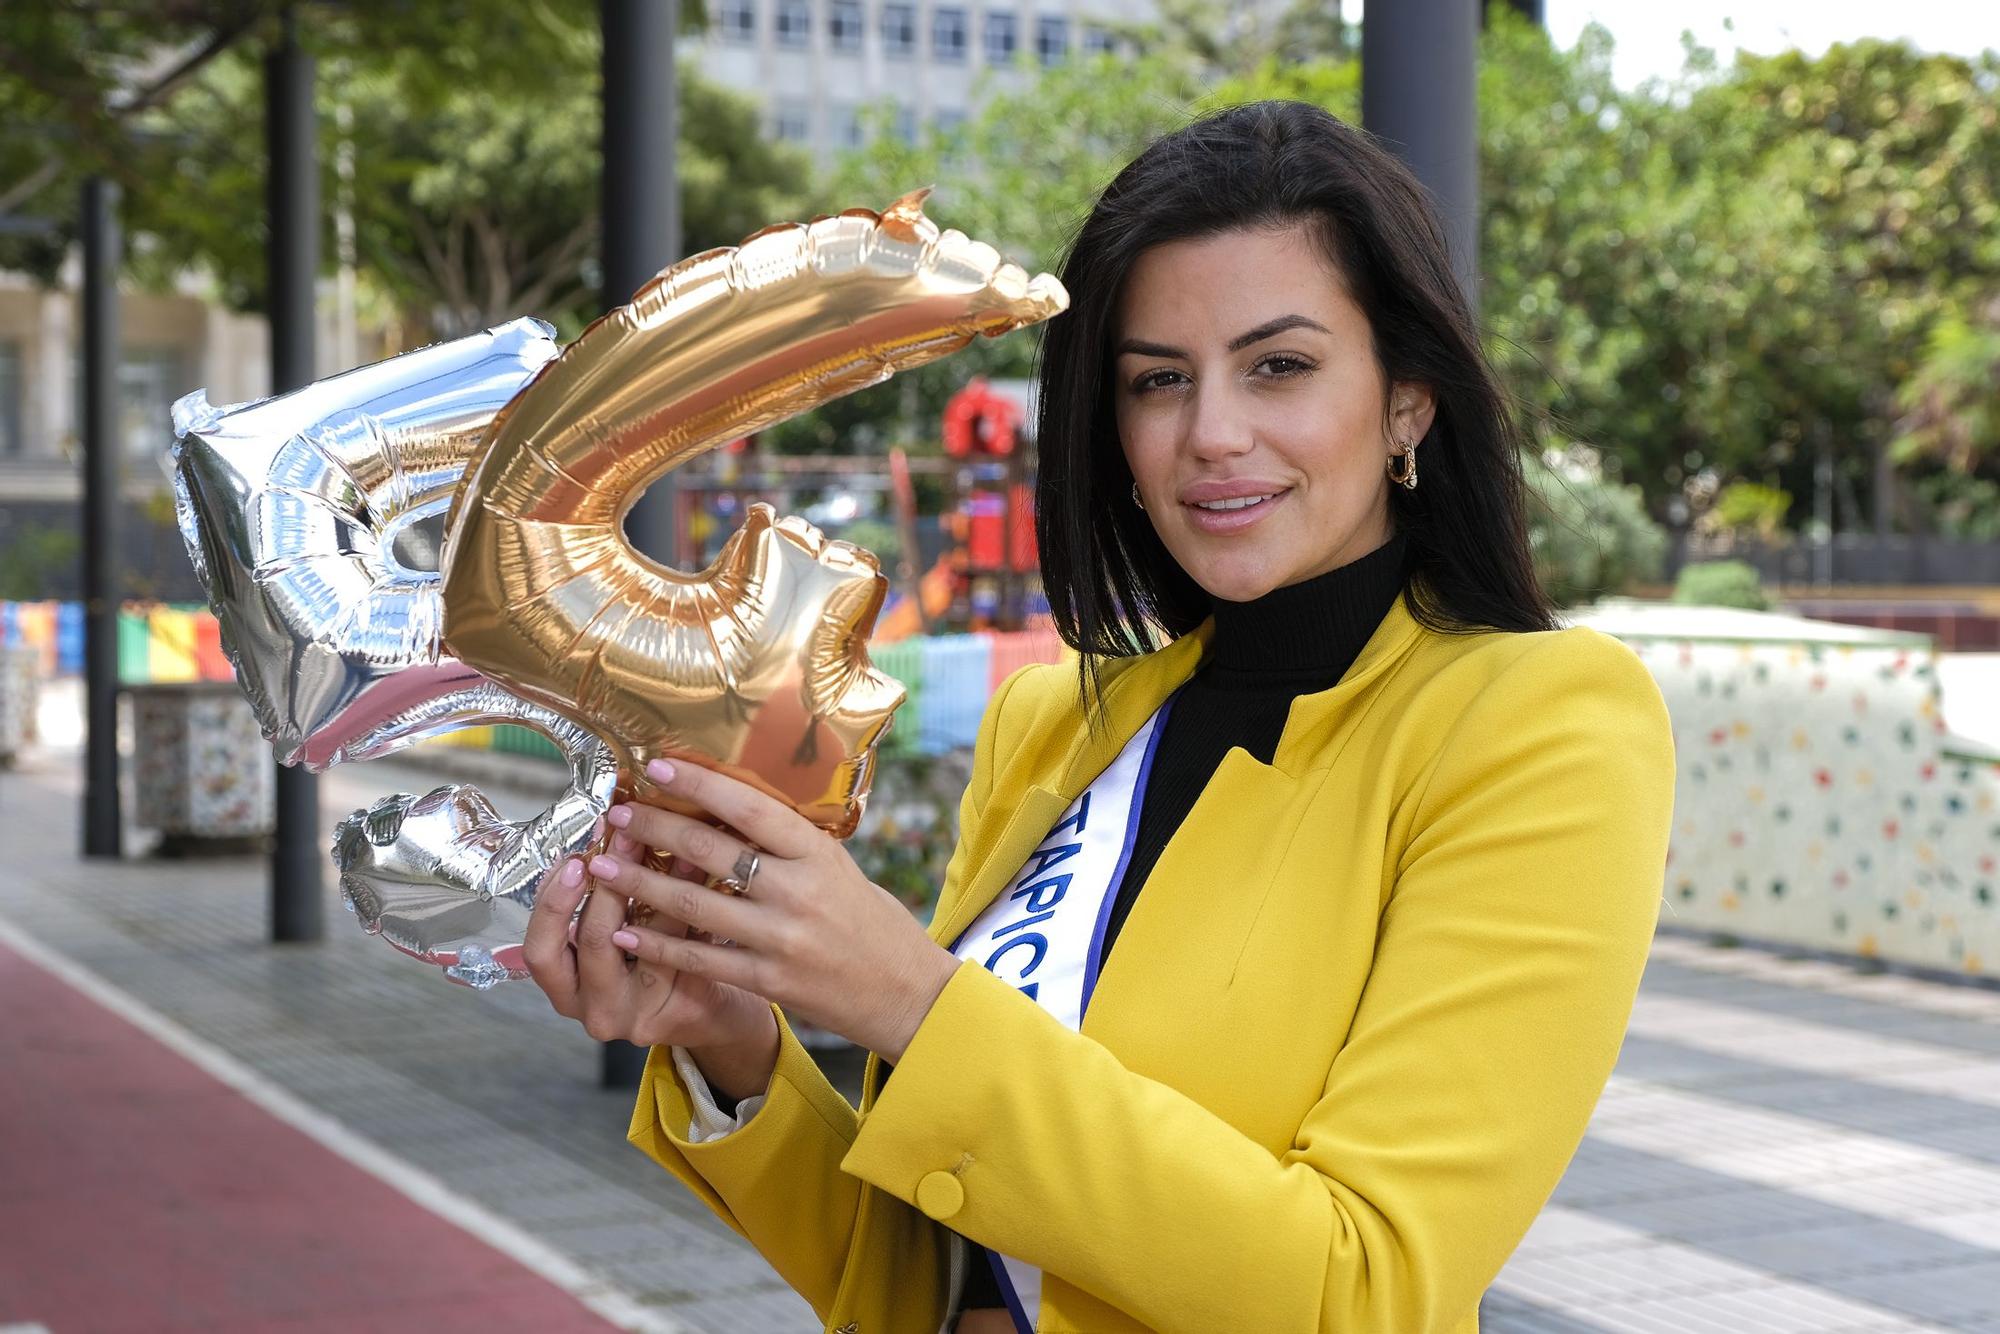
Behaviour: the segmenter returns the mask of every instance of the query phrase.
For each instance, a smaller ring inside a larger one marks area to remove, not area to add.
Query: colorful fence
[[[908,694],[883,745],[890,754],[936,754],[972,743],[990,691],[1011,672],[1028,663],[1060,661],[1066,650],[1051,626],[1044,623],[1030,630],[911,638],[870,647],[877,668],[902,682]],[[119,675],[124,684],[233,679],[233,671],[222,649],[214,615],[200,606],[129,603],[119,618]],[[77,675],[83,671],[83,612],[78,602],[0,602],[0,644],[24,644],[41,651],[44,676]],[[538,734],[515,726],[468,728],[438,740],[443,744],[559,759],[557,748]]]
[[[233,670],[221,648],[219,629],[212,614],[198,605],[141,603],[128,603],[119,615],[118,656],[120,681],[131,684],[233,679]],[[45,677],[81,675],[84,665],[84,620],[82,604],[74,602],[0,602],[0,645],[24,645],[41,652],[41,669]]]

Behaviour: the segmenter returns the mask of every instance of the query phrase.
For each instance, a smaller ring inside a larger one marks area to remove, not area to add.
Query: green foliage
[[[1220,0],[1157,0],[1152,23],[1131,26],[1129,34],[1140,49],[1189,61],[1208,74],[1234,78],[1262,70],[1321,65],[1359,52],[1359,32],[1344,20],[1340,0],[1289,0],[1283,5],[1243,5]]]
[[[894,570],[902,552],[901,536],[895,524],[881,519],[862,518],[853,520],[840,528],[838,537],[873,554],[886,570]]]
[[[1906,463],[1925,458],[1939,459],[1956,471],[1969,474],[2000,455],[2000,294],[1981,302],[1977,320],[1956,309],[1940,315],[1926,342],[1924,357],[1897,395],[1905,414],[1898,423],[1901,433],[1891,446],[1898,460]]]
[[[598,309],[597,230],[600,166],[598,7],[589,0],[543,0],[507,7],[507,22],[465,6],[410,6],[402,0],[352,0],[340,6],[300,8],[300,40],[317,55],[323,210],[329,220],[320,253],[330,268],[338,259],[330,218],[344,198],[352,207],[358,266],[365,284],[419,334],[453,335],[521,313],[542,314],[572,336]],[[31,119],[0,130],[0,197],[22,188],[67,220],[75,174],[103,164],[81,146],[102,140],[124,176],[132,271],[143,282],[164,285],[191,267],[212,274],[222,299],[243,310],[261,305],[264,274],[264,137],[262,56],[279,4],[196,2],[171,6],[180,27],[148,27],[143,13],[71,2],[0,10],[0,48],[26,38],[38,49],[80,41],[74,29],[112,27],[110,48],[78,44],[69,70],[90,73],[93,103],[70,109],[55,76],[0,88],[0,111],[18,105]],[[797,150],[763,140],[753,103],[707,82],[688,64],[679,71],[682,226],[686,252],[727,244],[798,209],[808,162]],[[112,114],[121,97],[115,54],[144,55],[175,33],[207,52],[139,115]],[[94,138],[47,136],[48,122],[65,117],[92,127]],[[57,166],[49,183],[33,180],[39,160]]]
[[[1694,605],[1732,607],[1760,611],[1769,609],[1772,603],[1763,590],[1758,572],[1746,562],[1732,560],[1693,563],[1683,567],[1676,582],[1673,598],[1674,602]]]
[[[871,879],[915,909],[934,907],[946,865],[956,844],[960,800],[970,776],[970,751],[963,749],[935,755],[882,751],[879,766],[864,817],[848,844],[851,855]],[[914,719],[899,719],[898,726],[914,726]]]
[[[81,548],[80,540],[74,530],[43,524],[24,524],[11,534],[11,539],[0,545],[0,600],[33,600],[46,597],[48,589],[76,567]]]
[[[1941,536],[1951,540],[1988,542],[2000,541],[2000,483],[1987,478],[1942,471],[1914,479],[1909,488],[1931,529]]]
[[[1611,449],[1659,507],[1696,477],[1762,476],[1795,495],[1811,491],[1814,440],[1825,438],[1847,483],[1870,485],[1873,452],[1890,438],[1895,391],[1915,366],[1926,330],[1962,293],[1993,291],[2000,272],[1995,196],[2000,184],[2000,130],[1991,93],[2000,54],[1971,61],[1878,41],[1833,47],[1823,55],[1742,56],[1725,71],[1699,53],[1676,84],[1623,95],[1609,84],[1609,39],[1593,29],[1571,54],[1553,50],[1542,34],[1496,13],[1482,68],[1484,264],[1487,320],[1503,340],[1496,351],[1517,391],[1572,433]]]
[[[1737,481],[1724,486],[1718,493],[1712,507],[1703,517],[1709,529],[1730,532],[1744,531],[1769,544],[1781,538],[1793,498],[1782,489],[1746,481]]]
[[[1568,607],[1619,592],[1629,583],[1657,578],[1666,547],[1666,532],[1648,516],[1638,486],[1603,477],[1593,452],[1573,449],[1567,455],[1552,455],[1553,462],[1528,454],[1522,460],[1530,495],[1529,535],[1538,581],[1554,603]]]

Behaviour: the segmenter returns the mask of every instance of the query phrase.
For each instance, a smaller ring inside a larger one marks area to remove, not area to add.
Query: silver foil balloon
[[[442,966],[451,980],[482,990],[508,979],[527,977],[521,952],[529,916],[545,883],[566,857],[587,854],[603,835],[603,816],[614,797],[619,772],[611,747],[575,723],[489,683],[478,698],[457,698],[449,704],[451,726],[508,721],[541,731],[565,751],[572,782],[550,808],[528,821],[506,822],[479,788],[463,784],[445,785],[419,797],[397,793],[347,817],[336,827],[332,848],[344,898],[366,929],[413,956]]]
[[[171,467],[181,534],[219,622],[236,674],[280,760],[316,771],[341,761],[371,758],[461,725],[486,680],[448,655],[443,644],[439,542],[454,489],[500,409],[558,353],[550,325],[523,318],[474,335],[410,352],[261,401],[217,408],[198,390],[175,403]],[[457,696],[463,707],[430,707]]]
[[[550,869],[596,845],[618,779],[611,748],[569,719],[521,699],[449,656],[441,642],[441,541],[447,508],[492,419],[559,351],[549,325],[526,319],[344,373],[271,399],[217,409],[199,391],[176,402],[170,467],[180,528],[243,689],[281,760],[313,769],[385,755],[422,739],[474,725],[517,722],[548,735],[569,756],[572,784],[550,808],[531,821],[507,823],[478,789],[454,784],[418,798],[394,795],[340,822],[333,843],[344,896],[367,928],[410,954],[441,965],[452,979],[481,989],[517,975],[527,916]]]

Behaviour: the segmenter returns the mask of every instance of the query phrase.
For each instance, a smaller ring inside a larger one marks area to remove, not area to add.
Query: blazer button
[[[919,1208],[927,1215],[935,1220],[943,1220],[956,1214],[964,1205],[964,1189],[957,1177],[945,1171],[933,1171],[924,1176],[917,1185],[916,1200]]]

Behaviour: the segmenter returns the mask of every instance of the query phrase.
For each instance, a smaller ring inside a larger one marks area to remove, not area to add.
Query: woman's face
[[[1366,317],[1305,228],[1238,230],[1155,246],[1139,255],[1121,293],[1114,339],[1114,390],[1120,443],[1152,524],[1173,557],[1214,598],[1241,602],[1338,567],[1371,553],[1391,536],[1386,465],[1405,439],[1418,440],[1431,423],[1432,396],[1418,385],[1384,386]],[[1248,498],[1262,497],[1242,508],[1205,508],[1199,503]]]

